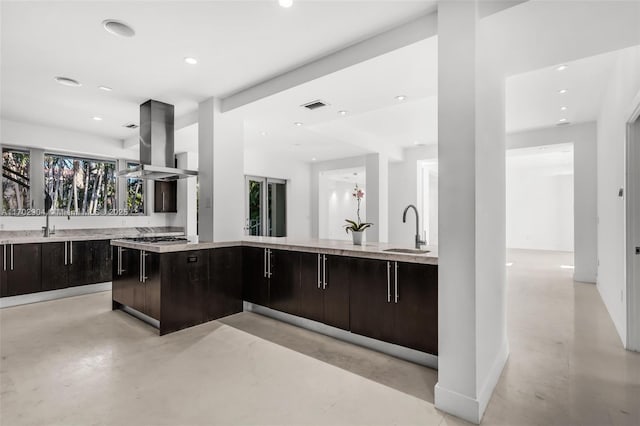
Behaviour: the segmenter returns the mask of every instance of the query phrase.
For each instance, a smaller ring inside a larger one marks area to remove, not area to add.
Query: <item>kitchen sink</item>
[[[401,248],[392,248],[383,250],[385,252],[397,253],[412,254],[425,254],[431,252],[428,250],[417,249]]]

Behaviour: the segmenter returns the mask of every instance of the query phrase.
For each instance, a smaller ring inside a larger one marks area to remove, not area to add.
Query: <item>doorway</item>
[[[286,237],[286,207],[287,203],[286,186],[286,180],[262,177],[250,176],[245,176],[245,235],[259,236]]]
[[[627,259],[626,263],[627,275],[626,291],[627,295],[627,349],[636,351],[640,351],[640,104],[627,125],[626,166],[627,170],[626,177],[626,245]]]
[[[366,194],[366,171],[364,167],[355,167],[351,168],[331,170],[320,172],[319,179],[319,238],[324,239],[351,240],[351,236],[344,231],[345,219],[366,222],[366,195],[364,201],[360,204],[359,217],[358,216],[357,199],[353,196],[357,188]]]

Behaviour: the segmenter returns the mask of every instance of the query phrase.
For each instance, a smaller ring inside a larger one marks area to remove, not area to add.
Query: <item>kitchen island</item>
[[[301,240],[267,237],[247,237],[240,241],[224,242],[142,242],[123,239],[110,241],[113,248],[113,309],[121,308],[156,326],[162,335],[246,310],[268,315],[341,338],[354,337],[357,343],[378,348],[381,344],[437,356],[437,251],[435,247],[426,247],[427,253],[403,253],[384,251],[399,248],[396,244],[372,243],[356,246],[346,241],[324,240]]]

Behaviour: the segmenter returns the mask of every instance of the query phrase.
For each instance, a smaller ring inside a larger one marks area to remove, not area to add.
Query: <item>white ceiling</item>
[[[138,105],[150,98],[174,104],[177,117],[194,111],[199,101],[211,96],[222,97],[291,69],[433,10],[435,1],[311,1],[297,0],[292,8],[282,9],[275,0],[255,1],[128,1],[93,1],[1,2],[1,113],[5,118],[56,126],[121,139],[136,133],[121,127],[125,122],[138,122]],[[100,23],[107,18],[119,19],[131,25],[137,33],[133,38],[120,38],[106,32]],[[64,87],[54,83],[53,76],[67,76],[78,80],[84,85],[79,88]],[[197,66],[186,65],[182,59],[188,55],[200,60]],[[101,85],[112,87],[114,92],[99,91]],[[103,120],[95,123],[92,116],[101,116]]]
[[[138,118],[138,104],[150,97],[175,104],[177,117],[196,111],[198,101],[210,96],[224,96],[434,9],[432,1],[297,1],[291,9],[281,9],[274,0],[255,2],[94,2],[2,3],[2,116],[120,138],[138,134],[120,126]],[[398,160],[404,147],[437,142],[437,37],[432,37],[260,100],[235,110],[245,117],[245,146],[305,161],[319,161],[376,152],[385,153]],[[595,121],[609,72],[619,55],[630,53],[630,49],[575,60],[575,51],[586,52],[593,41],[572,38],[568,47],[552,49],[547,57],[543,42],[521,60],[548,66],[508,78],[506,84],[506,126],[508,132],[552,126],[563,116],[572,122]],[[558,15],[576,17],[545,29],[547,44],[552,42],[550,33],[566,34],[607,12],[609,21],[625,14],[628,6],[601,8],[526,2],[504,13],[508,20],[491,17],[497,32],[531,27],[531,21],[543,17],[546,6]],[[138,33],[133,39],[119,39],[105,32],[99,24],[104,18],[119,18],[133,25]],[[197,125],[176,131],[176,151],[197,151]],[[76,78],[84,84],[81,88],[62,87],[52,80],[56,74]],[[628,43],[624,32],[607,34],[607,41],[596,48]],[[311,112],[299,106],[320,98],[330,106]],[[559,73],[550,59],[562,58],[564,48],[569,68]],[[196,66],[187,66],[182,57],[195,55],[201,62]],[[107,93],[97,89],[98,84],[112,86],[115,91]],[[568,95],[557,95],[559,88],[569,88]],[[565,115],[558,110],[564,103],[569,107]],[[96,114],[105,118],[99,123],[90,118]],[[396,101],[396,95],[407,95],[405,102]],[[349,112],[344,116],[337,114],[341,109]],[[153,3],[153,15],[147,12]]]

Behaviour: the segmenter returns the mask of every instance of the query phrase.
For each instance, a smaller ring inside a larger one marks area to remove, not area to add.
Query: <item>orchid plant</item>
[[[347,233],[350,231],[355,232],[361,232],[370,227],[373,226],[373,223],[361,222],[360,213],[360,207],[361,201],[364,197],[365,194],[363,190],[356,185],[354,189],[352,195],[357,201],[357,221],[346,219],[344,220],[347,222],[344,226]]]

